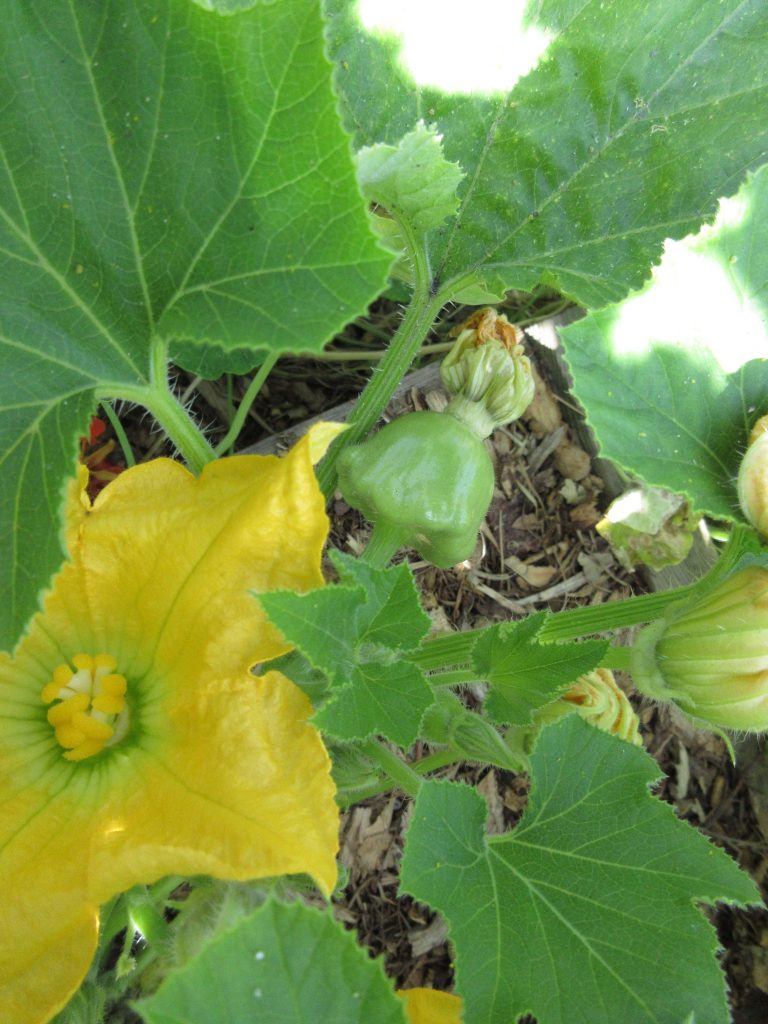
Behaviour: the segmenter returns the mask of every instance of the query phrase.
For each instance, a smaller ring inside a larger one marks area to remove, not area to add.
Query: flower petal
[[[21,1024],[41,1024],[63,1007],[78,988],[95,952],[98,930],[98,906],[87,898],[88,875],[87,844],[81,844],[88,827],[87,803],[76,798],[83,795],[76,789],[70,794],[67,785],[73,773],[73,767],[61,759],[59,770],[35,776],[30,769],[23,785],[10,792],[6,786],[0,806],[0,865],[4,893],[0,906],[0,1020]]]
[[[427,988],[415,988],[400,991],[396,993],[405,1001],[406,1011],[410,1024],[461,1024],[462,1001],[458,996],[441,991]]]
[[[64,647],[78,623],[84,623],[92,645],[115,656],[124,675],[141,678],[151,666],[207,666],[225,675],[281,654],[288,648],[248,590],[291,589],[301,592],[321,585],[320,559],[328,528],[323,503],[311,462],[335,432],[322,423],[307,434],[285,457],[235,456],[210,463],[198,479],[177,463],[163,458],[129,469],[105,488],[83,520],[81,508],[69,502],[74,524],[68,531],[68,542],[81,584],[66,593],[57,586],[58,606],[51,600],[46,609],[48,632]]]
[[[192,695],[181,693],[172,703],[156,710],[158,721],[146,729],[151,740],[126,756],[122,776],[113,786],[102,833],[94,838],[92,857],[93,896],[100,902],[140,882],[148,883],[169,873],[209,874],[220,878],[243,879],[308,872],[328,894],[335,884],[338,817],[328,755],[315,728],[306,722],[312,706],[299,689],[278,672],[259,678],[247,675],[238,680],[202,679]]]
[[[248,668],[285,651],[286,645],[248,591],[277,588],[308,589],[321,584],[320,558],[327,531],[324,503],[311,467],[335,432],[326,426],[307,436],[284,458],[236,457],[209,465],[198,480],[177,464],[164,459],[128,470],[106,488],[91,506],[83,499],[82,478],[70,486],[66,542],[70,557],[12,659],[0,654],[0,872],[5,886],[0,921],[0,1019],[26,1024],[48,1020],[80,985],[96,945],[98,904],[122,889],[182,870],[240,879],[307,871],[326,892],[334,885],[338,817],[328,758],[317,731],[305,721],[311,708],[301,691],[277,672],[257,679]],[[128,681],[129,734],[97,757],[73,764],[65,760],[48,722],[41,694],[56,666],[80,652],[112,655]]]

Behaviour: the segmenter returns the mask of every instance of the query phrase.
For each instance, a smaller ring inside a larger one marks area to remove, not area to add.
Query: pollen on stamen
[[[51,705],[47,713],[47,720],[53,728],[56,740],[63,749],[63,756],[70,761],[81,761],[120,741],[127,734],[129,725],[126,697],[128,686],[125,677],[116,672],[117,660],[111,655],[78,653],[71,658],[71,666],[64,664],[56,668],[49,683],[42,689],[41,698],[44,703]]]

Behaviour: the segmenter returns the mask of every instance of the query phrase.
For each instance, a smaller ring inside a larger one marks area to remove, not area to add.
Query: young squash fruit
[[[377,531],[390,539],[392,550],[405,546],[413,548],[426,560],[441,568],[447,568],[469,557],[473,552],[478,532],[489,507],[493,492],[494,474],[490,457],[481,439],[466,425],[451,415],[427,411],[407,414],[391,422],[364,442],[345,451],[338,460],[338,486],[344,499],[374,524]]]

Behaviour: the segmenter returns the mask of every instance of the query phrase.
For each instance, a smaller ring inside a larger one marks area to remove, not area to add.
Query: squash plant
[[[765,730],[765,547],[739,511],[735,481],[752,426],[767,411],[766,296],[768,9],[762,0],[549,0],[492,7],[483,40],[506,43],[500,81],[483,76],[486,45],[469,46],[458,27],[442,62],[466,73],[460,86],[410,70],[399,40],[371,23],[369,6],[349,0],[69,0],[7,0],[2,19],[0,436],[1,622],[0,1017],[11,1024],[141,1019],[147,1021],[511,1022],[530,1012],[542,1024],[723,1024],[729,1018],[715,935],[697,903],[758,901],[756,886],[729,859],[648,792],[659,770],[640,748],[609,669],[631,667],[637,686],[715,729]],[[460,433],[474,453],[475,435],[403,421],[402,469],[416,489],[404,495],[394,475],[370,481],[369,451],[389,449],[385,433],[366,441],[437,316],[452,301],[483,307],[543,283],[583,307],[587,315],[561,334],[575,389],[605,455],[642,480],[682,494],[730,535],[710,576],[680,590],[430,639],[408,564],[387,565],[398,545],[416,543],[440,565],[462,556],[486,506],[491,478],[476,452],[452,467],[449,437]],[[319,426],[283,460],[220,456],[234,441],[252,394],[217,452],[169,387],[170,361],[203,377],[258,372],[254,392],[281,353],[316,353],[395,279],[409,294],[401,324],[343,431]],[[334,889],[338,808],[395,786],[415,801],[402,861],[401,888],[445,916],[456,964],[455,993],[398,992],[320,902]],[[99,402],[143,405],[176,447],[180,458],[131,467],[91,502],[77,447]],[[521,824],[509,835],[487,835],[483,800],[470,786],[429,778],[434,768],[466,759],[531,771],[532,794]],[[359,559],[331,551],[340,582],[323,586],[324,500],[341,480],[388,535]],[[407,504],[429,502],[424,474],[460,481],[468,460],[476,469],[471,506],[441,538],[418,541]],[[566,706],[573,687],[600,695],[593,728]],[[593,635],[648,622],[633,653]],[[467,711],[455,688],[479,680],[488,687],[482,714]],[[418,738],[435,751],[416,764],[404,756]],[[483,6],[467,4],[461,14],[473,28]],[[314,885],[315,908],[297,898]]]

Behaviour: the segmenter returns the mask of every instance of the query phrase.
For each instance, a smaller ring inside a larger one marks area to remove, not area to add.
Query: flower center
[[[50,682],[44,687],[41,696],[44,703],[52,704],[47,713],[48,721],[54,729],[57,741],[64,749],[64,758],[73,761],[83,760],[120,741],[128,731],[129,717],[125,697],[127,686],[125,677],[115,672],[116,660],[111,655],[101,654],[97,655],[77,654],[71,659],[74,669],[65,663],[57,667]]]

